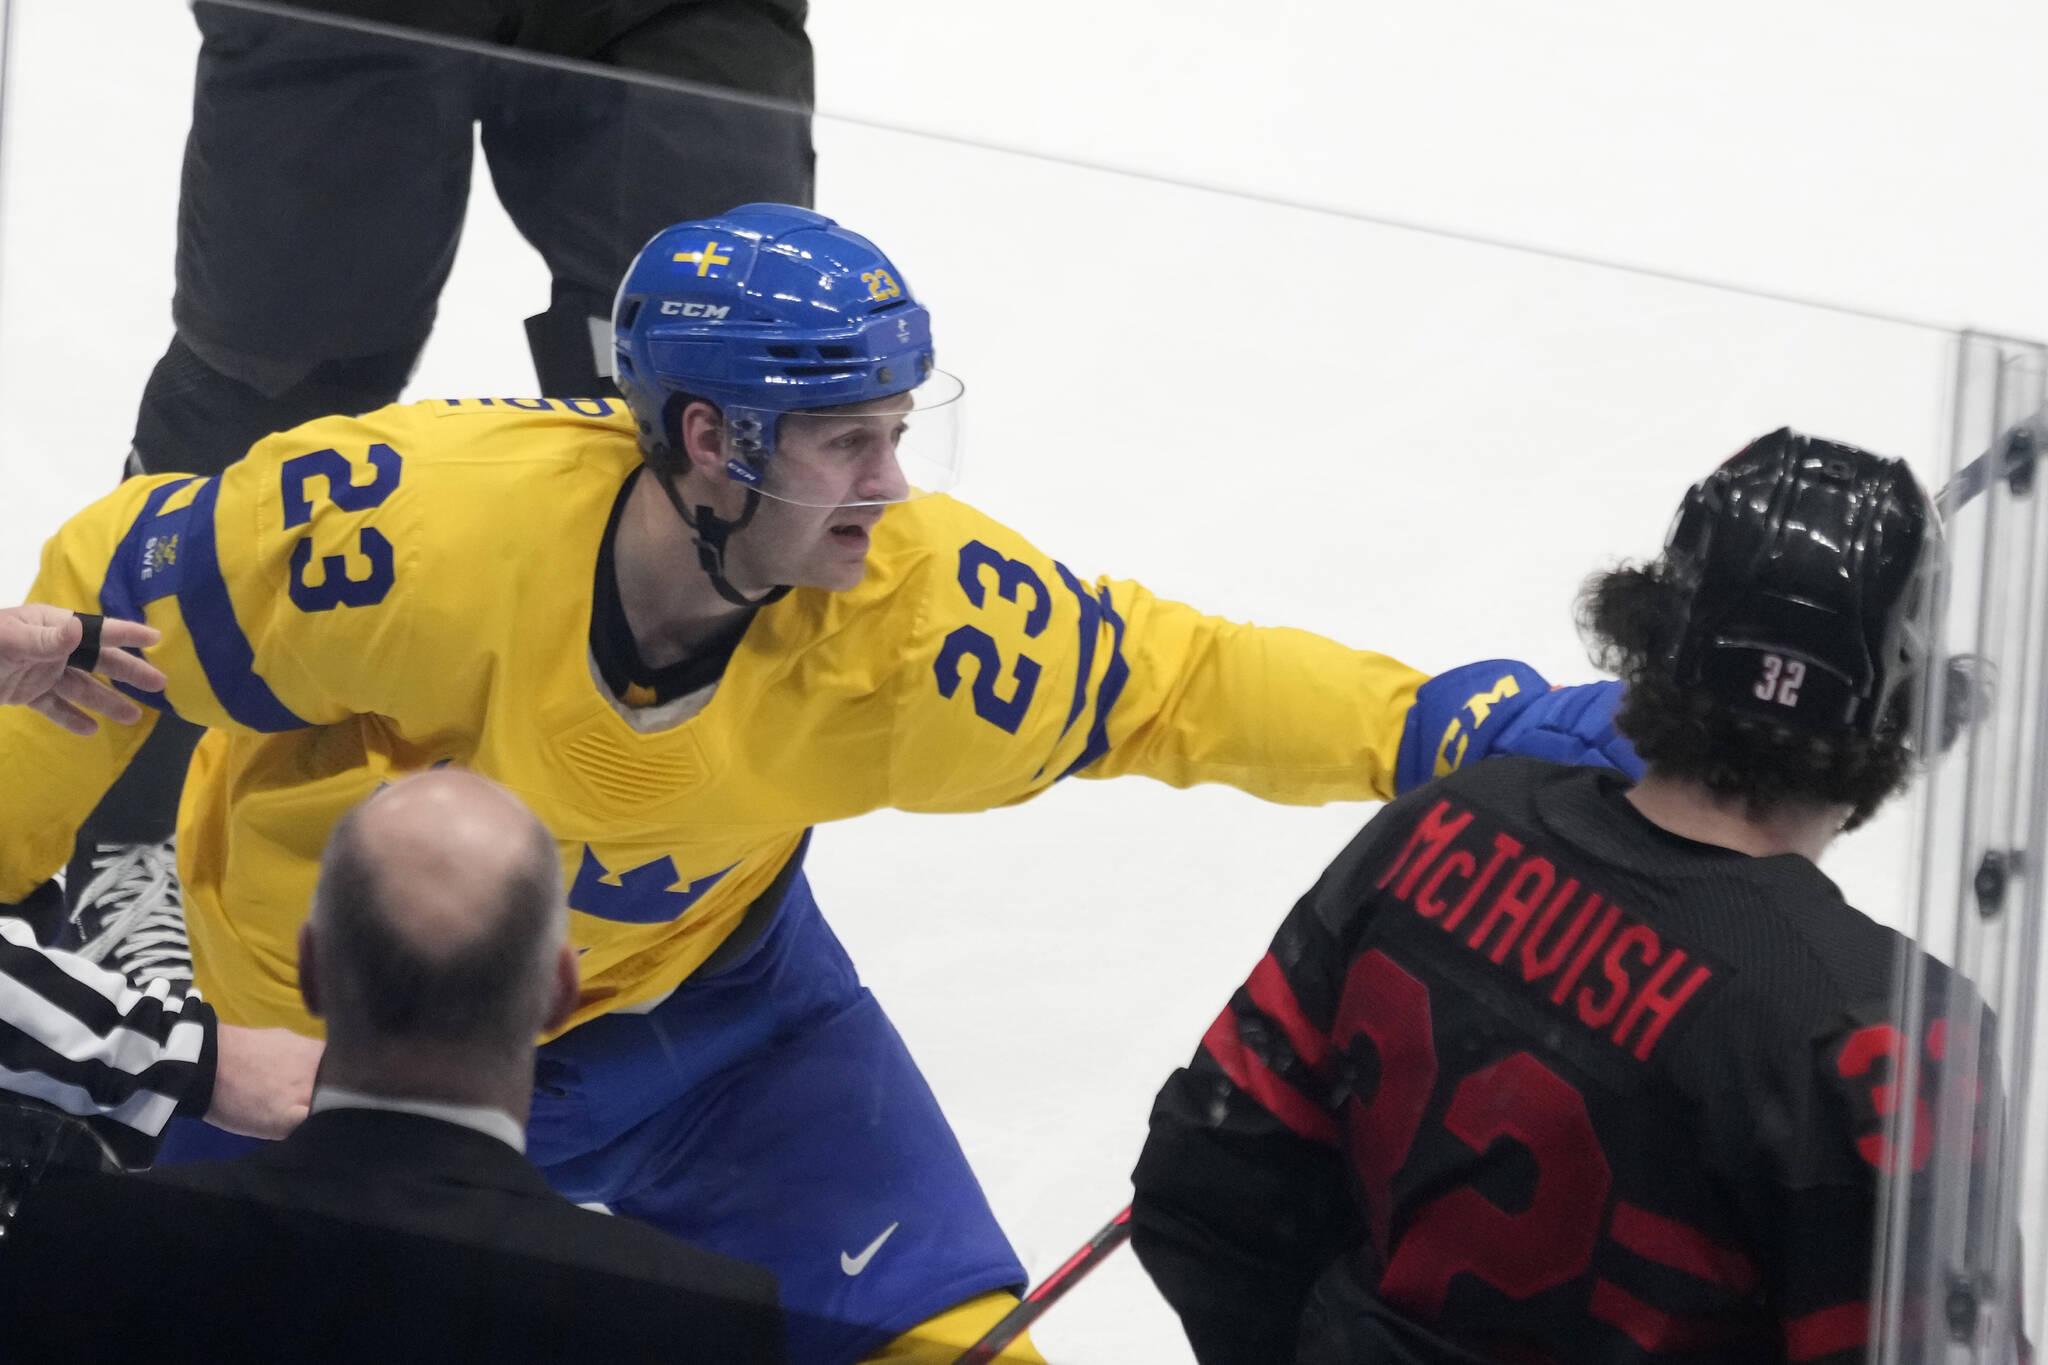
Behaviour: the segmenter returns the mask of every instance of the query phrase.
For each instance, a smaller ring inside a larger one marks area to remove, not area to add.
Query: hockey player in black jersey
[[[1941,1074],[1946,1037],[1906,1038],[1888,1019],[1903,938],[1853,909],[1814,863],[1837,833],[1861,823],[1904,783],[1913,755],[1927,642],[1922,619],[1941,553],[1937,516],[1904,463],[1782,430],[1757,440],[1688,492],[1661,556],[1590,580],[1580,610],[1595,657],[1629,684],[1616,724],[1648,765],[1644,779],[1517,758],[1467,767],[1384,808],[1298,904],[1249,978],[1158,1097],[1137,1172],[1133,1244],[1206,1365],[1349,1362],[1849,1362],[1863,1360],[1885,1119],[1906,1048],[1922,1053],[1921,1101],[1967,1078]],[[1933,1001],[1965,986],[1916,953]]]

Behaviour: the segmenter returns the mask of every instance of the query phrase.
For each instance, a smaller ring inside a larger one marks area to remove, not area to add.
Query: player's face
[[[907,393],[834,411],[791,413],[780,420],[769,478],[751,528],[733,544],[759,554],[768,582],[842,590],[857,586],[864,575],[873,529],[889,503],[904,500],[910,489],[896,454],[913,402]]]

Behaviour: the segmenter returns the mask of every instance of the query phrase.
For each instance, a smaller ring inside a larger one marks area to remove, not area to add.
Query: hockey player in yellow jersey
[[[874,244],[805,209],[755,204],[660,233],[633,264],[616,301],[618,399],[430,399],[268,436],[218,478],[138,477],[72,520],[46,547],[35,600],[147,622],[164,634],[148,655],[170,682],[140,699],[213,728],[196,753],[179,821],[179,859],[198,984],[228,1022],[318,1030],[298,1001],[294,945],[328,829],[344,810],[391,776],[446,762],[476,769],[517,792],[558,838],[585,986],[569,1028],[540,1049],[528,1150],[560,1191],[777,1270],[792,1320],[793,1361],[950,1360],[1011,1305],[1024,1277],[917,1068],[817,912],[801,864],[811,826],[883,808],[966,812],[1027,799],[1069,776],[1147,775],[1179,786],[1216,780],[1280,802],[1381,799],[1491,751],[1632,761],[1609,727],[1612,685],[1552,690],[1525,664],[1494,660],[1436,676],[1299,631],[1231,624],[1120,581],[1086,578],[945,492],[956,466],[959,381],[934,367],[929,316]],[[18,898],[65,862],[74,830],[146,735],[148,720],[80,738],[13,709],[0,715],[0,898]],[[1037,1360],[1027,1341],[1002,1359]]]

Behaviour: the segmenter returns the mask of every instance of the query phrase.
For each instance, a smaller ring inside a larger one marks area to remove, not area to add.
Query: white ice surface
[[[1085,574],[1109,571],[1228,616],[1311,628],[1433,669],[1509,653],[1566,682],[1590,677],[1568,619],[1577,582],[1615,557],[1653,553],[1683,486],[1751,435],[1785,424],[1935,463],[1947,350],[1937,333],[1392,230],[824,117],[818,122],[819,206],[884,244],[934,311],[943,363],[969,383],[967,496]],[[1684,23],[1614,2],[1537,13],[1499,1],[1363,14],[1330,1],[994,7],[903,1],[816,6],[821,109],[1546,245],[1952,323],[2048,332],[2048,276],[2038,269],[2041,14],[1988,4],[1838,7],[1739,0]],[[811,868],[821,901],[922,1062],[1035,1279],[1122,1205],[1152,1090],[1187,1054],[1287,908],[1370,809],[1297,809],[1134,781],[1067,784],[1030,806],[968,817],[875,816],[819,831]],[[0,214],[0,593],[26,590],[42,537],[115,478],[143,380],[166,342],[177,174],[196,40],[186,12],[161,0],[16,0]],[[544,270],[502,217],[480,168],[469,228],[412,396],[525,393],[533,382],[518,320],[546,305]],[[1125,1252],[1051,1314],[1036,1335],[1054,1362],[1185,1362],[1176,1326]],[[1898,920],[1908,825],[1900,814],[1839,847],[1826,867],[1874,915]]]

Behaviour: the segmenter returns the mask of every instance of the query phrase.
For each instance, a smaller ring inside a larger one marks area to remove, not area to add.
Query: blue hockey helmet
[[[948,487],[957,477],[956,409],[961,385],[935,369],[928,311],[909,292],[899,271],[873,243],[821,214],[795,206],[759,202],[662,230],[640,251],[620,286],[613,313],[617,383],[636,420],[644,450],[660,464],[680,459],[680,409],[690,397],[715,403],[725,420],[728,476],[780,500],[831,505],[895,500]],[[899,493],[857,495],[777,464],[778,447],[793,444],[788,415],[879,404],[895,422],[891,443],[916,430],[904,467]],[[910,394],[899,406],[880,402]]]

